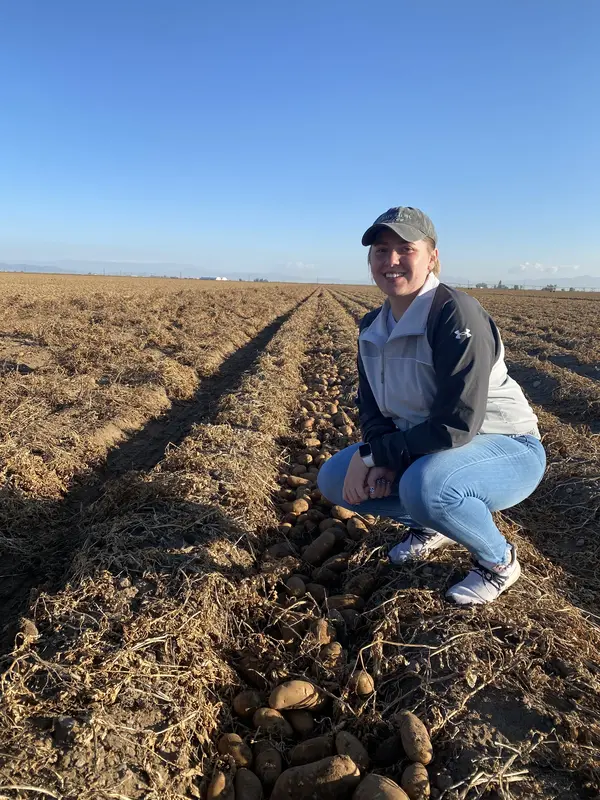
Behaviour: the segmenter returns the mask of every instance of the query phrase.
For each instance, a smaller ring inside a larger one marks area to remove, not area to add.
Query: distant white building
[[[216,280],[219,281],[226,281],[229,279],[226,277],[217,277]]]

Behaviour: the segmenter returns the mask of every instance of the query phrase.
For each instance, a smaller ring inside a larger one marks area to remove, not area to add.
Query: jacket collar
[[[412,335],[422,335],[426,330],[428,316],[434,294],[440,282],[434,274],[430,273],[421,289],[407,310],[398,321],[391,334],[388,337],[387,320],[390,306],[389,299],[386,299],[379,313],[370,326],[361,332],[359,339],[372,342],[381,347],[387,340]]]

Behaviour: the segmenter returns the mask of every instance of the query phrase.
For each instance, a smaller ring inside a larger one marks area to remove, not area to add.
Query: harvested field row
[[[196,778],[204,773],[206,753],[213,755],[211,738],[224,711],[222,699],[238,681],[227,659],[245,643],[244,616],[256,590],[238,581],[253,570],[253,550],[276,520],[270,498],[279,461],[275,443],[296,400],[306,337],[317,311],[317,296],[311,297],[281,328],[240,384],[248,390],[237,394],[238,403],[225,396],[215,409],[212,424],[200,425],[150,473],[128,473],[109,484],[104,495],[77,520],[87,539],[67,570],[65,588],[57,592],[36,596],[16,638],[16,649],[4,664],[0,770],[4,784],[37,785],[64,798],[145,797],[198,797]]]
[[[548,360],[529,355],[521,350],[517,341],[509,334],[505,339],[507,355],[507,363],[510,373],[523,387],[533,402],[550,410],[565,421],[574,424],[588,424],[596,432],[600,432],[600,383],[562,366],[558,366]]]
[[[367,313],[368,309],[351,298],[345,293],[337,291],[332,291],[332,296],[341,306],[344,310],[348,312],[355,322],[358,323],[362,318]]]
[[[214,373],[225,358],[249,342],[266,326],[290,310],[313,290],[309,287],[254,287],[243,284],[227,294],[215,284],[161,280],[146,281],[65,277],[54,281],[38,276],[1,275],[5,298],[0,319],[0,471],[4,493],[11,492],[17,497],[53,500],[60,498],[75,475],[106,455],[107,450],[149,419],[167,411],[173,402],[193,399],[201,379]]]
[[[307,294],[311,287],[290,287],[280,292],[278,288],[237,287],[229,296],[221,290],[212,291],[190,281],[193,288],[173,291],[181,282],[97,281],[103,289],[88,297],[81,295],[81,280],[41,284],[25,284],[22,296],[13,297],[13,306],[5,309],[4,328],[12,327],[7,318],[18,308],[23,331],[35,319],[39,332],[45,330],[48,357],[66,352],[81,343],[98,339],[100,322],[92,322],[90,315],[104,314],[101,329],[115,369],[120,365],[116,353],[122,345],[121,363],[137,368],[144,360],[150,338],[170,353],[161,362],[186,372],[189,392],[168,392],[155,374],[155,382],[129,387],[116,377],[113,383],[91,377],[98,372],[96,361],[87,365],[88,376],[68,377],[63,366],[48,363],[36,373],[15,372],[3,376],[3,435],[0,439],[0,463],[5,481],[0,491],[1,546],[5,577],[0,585],[6,622],[10,621],[32,587],[53,580],[66,555],[78,546],[76,519],[80,506],[88,504],[102,492],[102,484],[114,474],[130,469],[150,469],[163,457],[167,443],[181,441],[199,419],[211,410],[212,399],[235,388],[239,376]],[[79,393],[65,409],[48,406],[44,386],[62,390],[69,382],[89,379],[89,392]],[[54,303],[70,318],[70,330],[80,326],[79,335],[51,338],[49,333],[60,321],[49,315]],[[102,421],[94,410],[96,403],[102,410],[109,423]],[[194,366],[180,364],[194,352]],[[116,407],[107,402],[107,396],[120,398]],[[108,358],[105,351],[98,359]]]

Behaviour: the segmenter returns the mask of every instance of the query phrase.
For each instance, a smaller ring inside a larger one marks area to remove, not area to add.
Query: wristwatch
[[[364,464],[369,468],[371,468],[375,466],[372,454],[371,446],[368,444],[364,444],[359,447],[359,454]]]

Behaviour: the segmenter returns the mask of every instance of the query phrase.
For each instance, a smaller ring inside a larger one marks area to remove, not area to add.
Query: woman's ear
[[[428,271],[431,272],[434,270],[438,262],[439,256],[439,252],[437,248],[434,248],[430,254],[430,258],[428,266]]]

